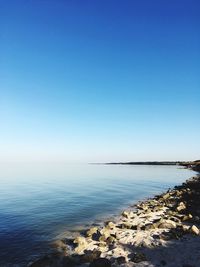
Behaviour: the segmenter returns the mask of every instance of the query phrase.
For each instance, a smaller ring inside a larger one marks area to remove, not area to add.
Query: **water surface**
[[[49,242],[55,239],[66,230],[75,229],[82,225],[101,220],[110,216],[118,213],[126,206],[146,197],[152,196],[182,182],[193,175],[193,172],[176,166],[149,166],[117,165],[87,165],[51,164],[0,164],[0,171],[0,266],[8,267],[22,267],[39,256],[45,254],[49,246]]]

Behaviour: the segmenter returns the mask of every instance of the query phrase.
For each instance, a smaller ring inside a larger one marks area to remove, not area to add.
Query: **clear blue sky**
[[[0,161],[35,161],[76,161],[80,162],[140,160],[184,160],[200,158],[200,37],[199,33],[200,23],[200,2],[196,0],[139,1],[133,0],[53,0],[23,0],[10,1],[2,0],[0,6]]]

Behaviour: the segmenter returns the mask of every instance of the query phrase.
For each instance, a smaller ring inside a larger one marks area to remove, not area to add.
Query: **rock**
[[[102,235],[100,231],[98,229],[96,233],[93,233],[92,238],[94,241],[99,241],[99,240]]]
[[[122,214],[123,217],[128,218],[129,216],[129,212],[125,211],[123,211]]]
[[[87,245],[88,245],[85,237],[80,236],[74,239],[74,243],[78,245],[77,246],[75,249],[75,252],[79,254],[80,253],[84,251],[87,247]]]
[[[187,221],[191,219],[192,219],[192,215],[190,214],[188,215],[183,216],[182,221]]]
[[[155,206],[158,202],[155,200],[153,199],[149,201],[149,203],[151,206]]]
[[[160,237],[159,235],[160,239],[162,239],[166,241],[168,241],[172,239],[179,239],[183,236],[184,232],[182,229],[178,230],[171,229],[171,231],[167,232],[162,232],[164,233],[160,234]]]
[[[162,220],[160,224],[158,224],[158,228],[163,228],[172,229],[176,228],[176,223],[174,221],[170,220],[163,220],[163,222]]]
[[[97,233],[98,229],[97,227],[93,227],[89,229],[86,234],[89,238],[90,237],[94,234]]]
[[[144,261],[146,261],[147,260],[145,254],[140,252],[137,252],[132,255],[131,256],[131,261],[135,262],[133,263],[138,263]]]
[[[100,259],[96,259],[91,263],[90,263],[89,267],[111,267],[111,261],[105,258],[98,258]]]
[[[148,205],[146,205],[145,203],[140,207],[145,211],[149,210],[148,209]]]
[[[79,254],[82,253],[86,248],[87,250],[87,244],[80,244],[75,248],[74,252],[75,250],[75,253]]]
[[[192,233],[196,235],[199,235],[200,232],[198,228],[194,225],[193,225],[190,230],[191,230]]]
[[[179,212],[186,209],[186,207],[184,203],[182,202],[180,202],[177,208],[178,213]]]
[[[182,228],[184,232],[188,232],[190,230],[190,226],[186,225],[182,225]]]
[[[111,244],[115,243],[116,239],[115,237],[111,236],[109,236],[106,241],[107,244]]]
[[[103,228],[101,228],[103,229],[99,232],[107,238],[111,235],[111,233],[110,229],[109,229],[105,227]]]
[[[73,242],[76,244],[81,244],[86,243],[86,238],[82,236],[79,236],[75,238]]]
[[[116,227],[114,223],[110,221],[106,223],[106,228],[113,229]]]
[[[147,224],[144,226],[144,230],[150,230],[158,228],[157,227],[156,222],[155,224],[153,223],[148,223],[150,224]]]
[[[160,237],[160,235],[158,234],[154,234],[151,236],[155,239],[159,239]]]
[[[133,225],[132,224],[128,222],[125,222],[123,223],[119,226],[123,229],[131,229],[136,230],[137,228],[137,226],[133,227],[135,226]]]
[[[136,217],[136,214],[133,212],[131,210],[129,214],[130,218],[132,218]]]
[[[170,217],[169,219],[177,223],[180,223],[181,222],[180,219],[174,216]]]
[[[167,193],[162,196],[165,201],[167,199],[171,196],[169,195],[171,194]]]
[[[106,235],[101,235],[99,239],[99,242],[103,243],[101,242],[106,242],[108,237],[104,236]]]
[[[100,235],[99,240],[101,242],[107,242],[105,241],[109,238],[107,237],[110,237],[111,233],[110,229],[109,229],[105,227],[101,229],[103,230],[100,231]]]
[[[101,242],[99,242],[99,248],[105,248],[107,245],[107,243],[103,241]]]

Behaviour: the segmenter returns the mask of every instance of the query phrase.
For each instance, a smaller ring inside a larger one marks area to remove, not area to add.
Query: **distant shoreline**
[[[172,161],[143,161],[145,162],[140,161],[138,162],[115,162],[105,163],[103,164],[110,165],[179,165],[182,163],[179,161],[174,161],[176,162]]]
[[[186,168],[188,168],[195,171],[200,172],[200,160],[196,160],[194,161],[139,161],[121,162],[115,162],[97,163],[90,163],[93,164],[112,165],[142,165],[159,166],[182,166]]]

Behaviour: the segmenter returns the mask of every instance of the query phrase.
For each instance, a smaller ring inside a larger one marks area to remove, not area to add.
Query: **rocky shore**
[[[200,267],[200,177],[198,174],[181,185],[153,198],[138,203],[126,210],[114,221],[108,221],[102,226],[94,226],[81,233],[77,236],[73,238],[66,238],[55,243],[56,248],[55,252],[29,265],[31,267],[69,267],[74,266],[87,267],[97,267],[124,266],[131,267],[159,267],[163,266],[170,267]]]

